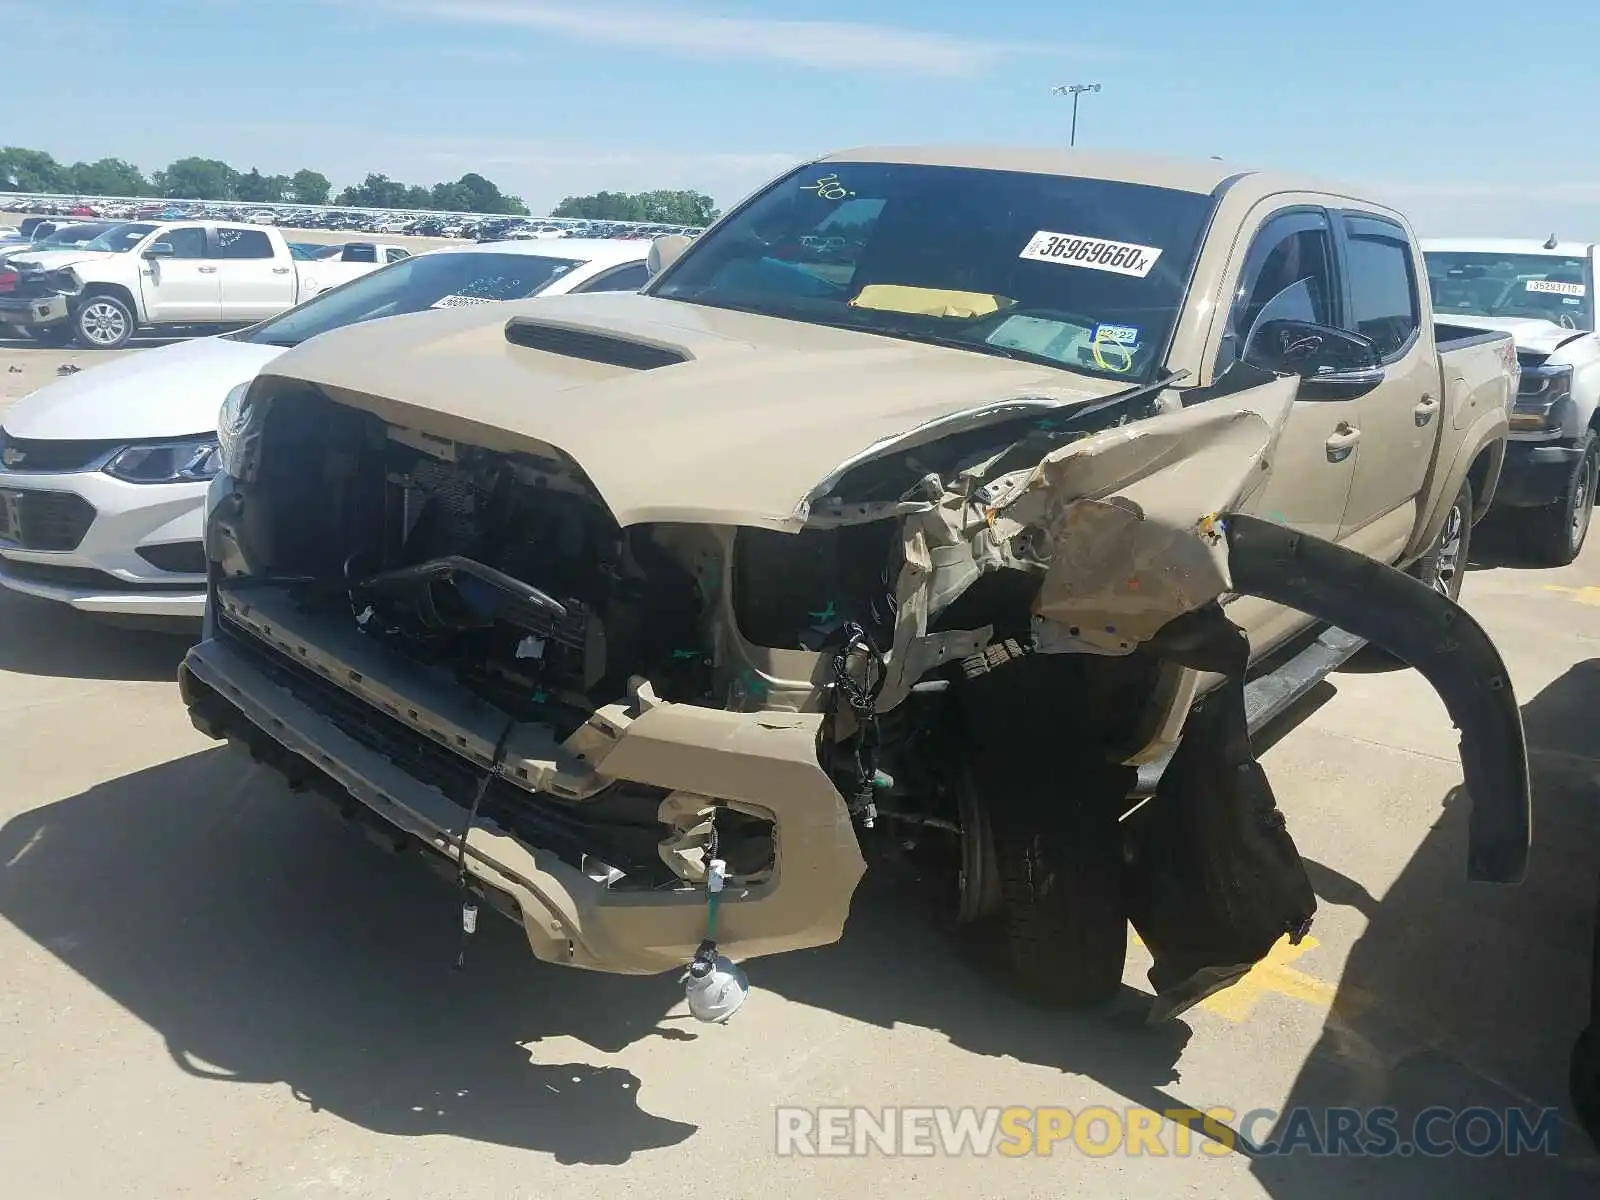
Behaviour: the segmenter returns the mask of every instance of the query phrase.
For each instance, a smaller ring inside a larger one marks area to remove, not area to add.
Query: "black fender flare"
[[[1483,628],[1456,603],[1395,568],[1315,537],[1246,514],[1223,514],[1233,590],[1298,610],[1372,643],[1419,671],[1441,697],[1459,734],[1459,751],[1470,808],[1467,876],[1476,882],[1519,883],[1524,879],[1531,840],[1531,790],[1526,739],[1521,714],[1504,660]]]

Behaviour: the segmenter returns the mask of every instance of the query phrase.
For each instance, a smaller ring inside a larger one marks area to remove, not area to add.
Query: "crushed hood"
[[[746,525],[793,530],[803,525],[812,494],[845,463],[921,428],[936,437],[1015,409],[1079,405],[1124,390],[1128,384],[1015,360],[629,293],[610,293],[447,309],[353,326],[318,337],[285,354],[263,373],[260,395],[298,379],[318,384],[339,400],[393,423],[499,450],[561,450],[585,472],[621,525],[660,521]],[[529,345],[512,344],[506,331],[520,321]]]
[[[1565,328],[1551,321],[1531,318],[1498,318],[1449,314],[1445,321],[1449,324],[1488,331],[1511,333],[1517,349],[1548,355],[1567,343],[1589,335],[1586,331]]]
[[[28,439],[147,439],[205,433],[215,429],[218,412],[228,391],[251,378],[261,366],[285,352],[280,348],[215,337],[198,339],[113,359],[53,382],[28,395],[0,414],[0,424],[13,437]]]

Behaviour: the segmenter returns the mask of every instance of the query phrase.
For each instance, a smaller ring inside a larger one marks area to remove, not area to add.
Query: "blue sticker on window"
[[[1108,324],[1098,324],[1094,329],[1091,340],[1095,343],[1102,344],[1109,343],[1132,347],[1138,343],[1140,331],[1138,327]]]

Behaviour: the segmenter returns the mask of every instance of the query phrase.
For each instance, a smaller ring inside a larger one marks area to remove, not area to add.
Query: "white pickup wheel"
[[[1518,513],[1520,530],[1528,555],[1543,566],[1564,566],[1574,561],[1582,549],[1591,521],[1597,477],[1600,473],[1600,445],[1593,432],[1587,432],[1580,446],[1583,452],[1573,469],[1562,496],[1550,505]]]
[[[77,343],[85,348],[110,350],[123,348],[131,339],[136,328],[136,319],[128,305],[117,297],[106,294],[96,294],[88,297],[79,303],[72,316],[73,335]]]

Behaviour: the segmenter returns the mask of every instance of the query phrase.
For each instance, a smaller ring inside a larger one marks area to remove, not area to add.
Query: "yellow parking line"
[[[1560,585],[1544,585],[1544,590],[1565,594],[1578,603],[1596,606],[1600,606],[1600,586],[1593,585],[1577,587],[1572,587]]]
[[[1236,1023],[1249,1019],[1259,1001],[1269,995],[1281,996],[1328,1010],[1337,1007],[1341,1013],[1351,1013],[1370,1006],[1370,997],[1351,988],[1341,988],[1295,968],[1291,964],[1319,945],[1317,939],[1307,936],[1297,945],[1292,945],[1286,937],[1278,941],[1264,958],[1235,984],[1201,1001],[1197,1007]]]

